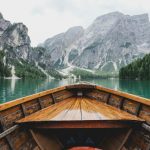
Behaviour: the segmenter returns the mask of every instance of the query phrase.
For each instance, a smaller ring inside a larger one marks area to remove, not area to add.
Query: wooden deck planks
[[[69,102],[64,105],[67,105],[69,107],[67,107],[56,116],[55,117],[51,119],[51,121],[55,121],[59,120],[57,121],[62,120],[70,120],[71,117],[73,121],[74,120],[78,120],[80,117],[81,119],[80,106],[76,98],[72,98],[74,99],[71,99],[71,103],[70,104]],[[69,105],[67,104],[69,103]]]
[[[88,102],[87,104],[87,99],[85,98],[84,97],[81,103],[82,118],[82,120],[100,120],[98,113],[98,112],[93,109],[91,103],[90,106]]]
[[[80,120],[78,121],[85,120],[123,120],[144,121],[139,118],[135,116],[123,111],[111,106],[95,100],[83,97],[72,97],[55,104],[37,112],[18,121],[18,123],[25,122],[44,121],[71,121]]]
[[[66,111],[74,101],[74,99],[67,99],[69,100],[65,100],[50,106],[31,115],[29,115],[29,116],[22,119],[24,122],[31,121],[48,121],[55,117],[60,115],[60,113],[64,113],[65,109]]]
[[[100,120],[140,120],[139,118],[124,111],[118,109],[112,106],[108,105],[104,103],[98,102],[95,100],[87,99],[86,102],[92,107],[89,109],[93,110],[99,114],[101,118]]]
[[[80,100],[79,101],[76,97],[75,100],[73,104],[68,111],[66,115],[66,117],[65,115],[63,119],[62,117],[62,120],[71,120],[69,119],[76,120],[81,120],[81,113]]]

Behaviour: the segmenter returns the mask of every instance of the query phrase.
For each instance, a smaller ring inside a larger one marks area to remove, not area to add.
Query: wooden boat
[[[0,105],[0,150],[64,150],[68,149],[73,150],[120,150],[150,150],[150,100],[129,94],[95,85],[87,84],[76,84],[61,87],[45,91],[29,96],[9,102]]]

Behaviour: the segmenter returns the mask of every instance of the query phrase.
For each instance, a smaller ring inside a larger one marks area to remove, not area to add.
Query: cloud
[[[50,37],[61,32],[62,32],[66,31],[69,27],[81,25],[86,28],[95,18],[103,14],[108,13],[114,11],[119,11],[125,14],[133,15],[138,14],[145,13],[149,13],[150,15],[150,1],[148,0],[108,0],[110,1],[102,0],[0,0],[0,10],[4,17],[12,22],[22,22],[28,27],[30,38],[31,36],[32,45],[36,45],[39,43],[43,42],[45,39]]]

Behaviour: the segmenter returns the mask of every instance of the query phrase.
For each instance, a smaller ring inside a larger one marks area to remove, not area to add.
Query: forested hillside
[[[142,59],[138,59],[125,67],[121,68],[119,72],[119,77],[123,79],[140,79],[145,80],[150,79],[150,54],[145,55]]]

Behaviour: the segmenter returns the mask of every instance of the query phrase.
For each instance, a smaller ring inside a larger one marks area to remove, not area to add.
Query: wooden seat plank
[[[101,118],[100,120],[140,120],[138,121],[143,120],[138,117],[130,114],[124,111],[118,109],[114,107],[101,102],[97,102],[96,100],[87,99],[86,102],[91,106],[91,110],[95,110],[98,114],[99,112],[99,114]]]
[[[79,98],[73,97],[72,97],[65,100],[55,104],[37,112],[26,117],[18,121],[18,123],[27,122],[32,122],[37,121],[35,122],[50,121],[66,121],[80,120],[78,121],[85,120],[118,120],[143,121],[143,120],[135,116],[124,111],[98,101],[91,99],[83,97],[84,98],[78,97]]]
[[[88,103],[87,102],[87,98],[83,98],[81,102],[81,106],[82,116],[82,120],[101,120],[101,119],[98,114],[99,113],[92,108],[92,107],[93,106]]]
[[[63,116],[65,117],[61,120],[81,120],[81,113],[80,104],[81,102],[77,97],[74,101],[73,105],[70,107],[66,114],[66,116]]]

